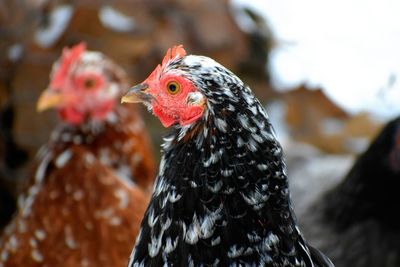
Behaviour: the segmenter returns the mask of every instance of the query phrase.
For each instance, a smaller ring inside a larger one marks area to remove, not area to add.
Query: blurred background
[[[398,115],[400,108],[400,88],[398,78],[400,70],[400,23],[396,23],[400,5],[392,1],[365,1],[267,0],[261,1],[251,0],[196,0],[192,1],[172,0],[51,1],[43,0],[0,0],[0,180],[12,191],[27,175],[31,161],[41,145],[45,143],[58,120],[54,110],[39,115],[35,109],[38,96],[47,86],[52,63],[60,56],[62,48],[83,41],[87,43],[88,49],[102,51],[128,72],[132,85],[145,79],[160,61],[168,47],[182,43],[189,54],[202,54],[213,58],[230,69],[246,82],[265,106],[285,150],[289,168],[296,175],[311,175],[302,158],[312,157],[320,162],[315,170],[342,176],[346,173],[356,155],[365,150],[371,140],[388,120]],[[161,137],[166,131],[156,119],[143,110],[147,125],[151,132],[155,151],[158,155]]]

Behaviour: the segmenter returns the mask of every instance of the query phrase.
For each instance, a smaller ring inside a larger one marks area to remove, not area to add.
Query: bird
[[[177,45],[168,50],[162,61],[145,81],[131,88],[120,100],[124,103],[143,103],[161,122],[164,127],[172,127],[171,132],[164,137],[161,160],[151,199],[144,216],[138,236],[128,263],[128,267],[139,266],[333,266],[332,262],[321,252],[308,244],[297,225],[291,202],[286,169],[281,146],[277,140],[266,112],[249,87],[230,71],[209,57],[187,54],[182,45]]]
[[[397,191],[400,184],[400,116],[388,122],[372,141],[367,149],[357,157],[353,164],[343,176],[327,184],[332,184],[319,192],[318,197],[303,207],[299,217],[299,223],[310,241],[319,246],[335,263],[339,267],[345,267],[349,266],[360,267],[380,266],[385,267],[400,266],[400,226],[397,222]],[[301,203],[302,199],[298,197],[296,201]]]
[[[35,166],[25,190],[19,198],[17,214],[6,228],[0,242],[0,267],[27,266],[125,266],[147,205],[155,174],[155,166],[150,138],[137,107],[126,107],[119,104],[120,97],[128,87],[127,76],[123,69],[102,53],[86,50],[86,43],[79,43],[70,48],[64,48],[60,59],[55,62],[50,77],[49,87],[41,93],[36,108],[41,111],[51,108],[56,108],[60,121],[52,132],[48,142],[38,152]]]

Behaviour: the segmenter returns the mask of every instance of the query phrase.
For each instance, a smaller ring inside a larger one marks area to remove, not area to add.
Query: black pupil
[[[171,92],[175,92],[177,89],[177,88],[176,84],[173,84],[173,83],[169,85],[169,89]]]
[[[88,88],[92,88],[93,87],[95,83],[93,79],[87,79],[85,82],[85,87]]]

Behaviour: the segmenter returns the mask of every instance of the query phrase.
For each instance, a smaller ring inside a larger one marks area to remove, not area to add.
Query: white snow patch
[[[52,46],[60,37],[64,32],[67,27],[68,26],[73,14],[73,7],[70,5],[60,5],[54,9],[51,13],[49,18],[50,24],[47,28],[43,29],[39,28],[36,32],[34,37],[35,41],[40,47],[44,48],[48,48]]]
[[[269,66],[274,86],[279,90],[289,90],[303,83],[313,87],[322,87],[327,96],[349,113],[357,113],[363,111],[371,112],[382,119],[392,118],[400,113],[400,53],[398,48],[400,44],[400,25],[397,21],[400,2],[392,0],[362,0],[348,1],[344,0],[330,1],[307,0],[303,1],[289,0],[232,0],[231,4],[235,7],[247,7],[261,13],[268,21],[272,28],[273,34],[277,39],[277,45],[270,55]]]
[[[136,25],[135,26],[135,21],[133,18],[126,15],[113,8],[107,5],[102,7],[101,8],[99,12],[99,18],[103,26],[109,29],[119,32],[128,32],[134,30]]]

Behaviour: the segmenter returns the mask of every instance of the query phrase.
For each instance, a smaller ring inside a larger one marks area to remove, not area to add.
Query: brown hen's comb
[[[70,48],[67,48],[67,47],[63,49],[62,54],[61,60],[58,69],[54,75],[51,84],[51,88],[56,89],[62,87],[66,78],[68,74],[69,69],[72,64],[78,60],[78,59],[86,49],[86,44],[83,42],[80,43]]]

